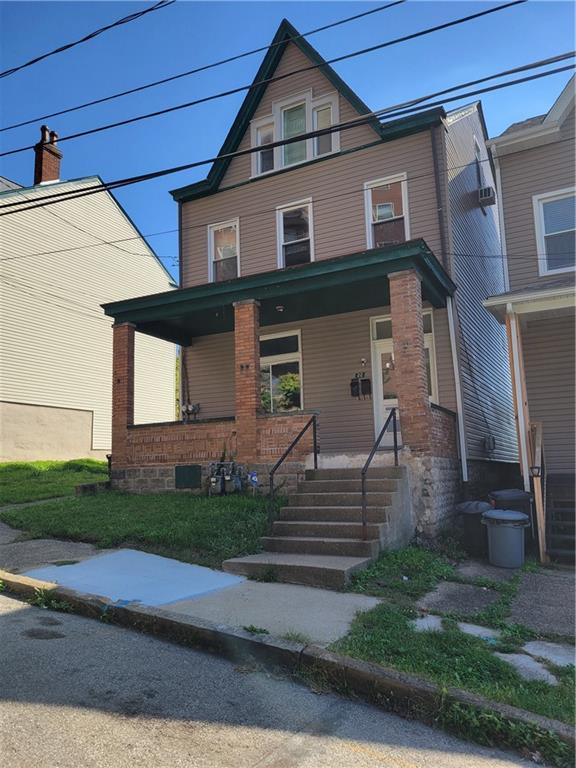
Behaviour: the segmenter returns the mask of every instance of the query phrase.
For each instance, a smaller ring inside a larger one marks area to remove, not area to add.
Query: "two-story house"
[[[496,207],[490,204],[494,184],[481,108],[478,102],[448,113],[437,107],[382,122],[370,117],[349,128],[314,136],[315,132],[370,115],[370,110],[287,21],[283,21],[207,178],[171,193],[178,204],[181,239],[181,279],[179,291],[106,305],[105,312],[115,319],[115,398],[117,413],[113,450],[114,484],[131,490],[175,486],[175,465],[204,464],[227,453],[264,474],[316,413],[320,474],[299,490],[308,492],[293,520],[302,522],[303,539],[321,535],[313,521],[339,519],[351,527],[331,528],[335,536],[357,537],[360,470],[394,407],[399,414],[400,474],[409,481],[411,491],[402,531],[393,543],[410,540],[415,531],[433,536],[451,513],[464,483],[497,487],[517,459],[504,329],[482,306],[482,298],[505,289]],[[135,330],[183,345],[183,401],[201,404],[197,422],[149,427],[134,425],[131,410],[131,354]],[[333,511],[334,494],[319,499],[312,491],[324,492],[350,474],[341,502],[350,509]],[[313,461],[310,428],[286,460]],[[375,464],[392,463],[392,421],[376,454]],[[319,550],[309,540],[302,552],[344,553],[345,547],[328,542]],[[324,502],[321,519],[309,505]],[[478,189],[488,188],[484,205]]]
[[[525,488],[529,491],[532,468],[538,464],[534,451],[532,425],[541,423],[547,496],[550,551],[552,555],[573,554],[574,539],[575,425],[575,240],[576,218],[575,93],[575,81],[572,77],[548,113],[514,124],[489,143],[496,164],[508,279],[506,292],[486,299],[485,307],[508,328],[510,364],[513,375],[520,461]]]
[[[61,154],[56,135],[44,126],[34,154],[34,185],[24,187],[0,177],[0,206],[8,207],[0,219],[0,462],[90,457],[104,460],[111,448],[112,398],[112,351],[110,320],[103,315],[99,302],[154,291],[170,291],[174,281],[116,199],[104,186],[100,192],[42,207],[41,201],[47,194],[66,193],[76,194],[103,184],[98,176],[61,180]],[[136,356],[138,379],[135,410],[139,421],[156,421],[175,418],[175,347],[149,337],[139,338]]]

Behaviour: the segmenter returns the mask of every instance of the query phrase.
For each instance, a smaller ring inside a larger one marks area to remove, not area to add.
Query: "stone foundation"
[[[208,492],[209,463],[191,462],[201,464],[202,470],[202,487],[198,489],[175,489],[175,465],[167,466],[134,466],[112,470],[111,479],[112,487],[116,490],[124,492],[137,494],[174,492],[198,495],[204,495]],[[285,495],[295,491],[299,481],[304,478],[305,466],[304,462],[288,462],[277,471],[275,478],[275,490],[278,495]],[[269,485],[269,472],[273,464],[246,464],[248,471],[257,471],[260,493],[268,493]]]

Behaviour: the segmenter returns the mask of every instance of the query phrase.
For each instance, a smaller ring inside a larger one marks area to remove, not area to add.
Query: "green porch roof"
[[[422,278],[422,297],[436,307],[445,307],[446,297],[453,294],[455,285],[423,240],[419,239],[398,245],[368,250],[353,254],[284,269],[279,269],[223,282],[211,283],[102,305],[106,314],[118,323],[131,322],[142,333],[187,346],[191,344],[194,337],[232,331],[234,327],[233,302],[256,298],[261,303],[261,326],[271,325],[389,305],[389,286],[387,276],[391,273],[414,268]]]

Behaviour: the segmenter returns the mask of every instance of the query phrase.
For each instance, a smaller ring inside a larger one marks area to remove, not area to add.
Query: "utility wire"
[[[0,264],[14,260],[39,256],[46,256],[100,247],[104,245],[109,245],[182,232],[200,229],[204,229],[214,223],[213,219],[184,227],[176,228],[109,241],[103,239],[101,243],[25,254],[10,257],[0,258]],[[313,199],[313,204],[364,193],[364,187]],[[448,166],[442,170],[442,175],[450,172],[472,167],[474,163],[490,163],[490,157],[453,166]],[[270,213],[275,213],[277,206],[262,209],[241,215],[243,220]],[[419,174],[412,174],[407,177],[407,183],[411,183],[416,180],[436,175],[433,171]],[[574,141],[572,137],[558,140],[556,144],[569,142],[573,145]],[[179,262],[177,257],[157,257],[166,260],[171,260],[175,263]],[[236,187],[225,187],[218,192],[230,191]],[[360,151],[369,147],[356,147],[350,151]],[[530,150],[529,149],[519,150],[516,154]],[[135,253],[126,251],[131,255],[139,255]],[[502,254],[494,254],[499,258]]]
[[[399,38],[362,49],[327,60],[319,64],[312,64],[305,67],[235,88],[188,102],[141,115],[107,124],[58,138],[59,142],[67,141],[117,128],[147,119],[156,117],[246,91],[250,91],[255,88],[284,80],[295,75],[322,68],[328,65],[371,53],[395,44],[473,20],[527,2],[527,0],[514,0],[503,5],[498,6],[464,17]],[[0,157],[16,154],[33,149],[35,145],[29,145],[0,153]]]
[[[0,205],[0,211],[7,208],[21,207],[0,214],[2,216],[46,206],[65,200],[70,200],[162,177],[226,159],[249,155],[262,151],[262,146],[257,146],[229,153],[221,154],[214,157],[137,176],[117,180],[104,184],[78,191],[67,191],[43,196],[38,203],[24,207],[21,202],[16,202]],[[371,112],[349,121],[343,122],[327,128],[306,133],[290,138],[266,144],[266,148],[270,149],[353,128],[371,121],[375,118],[386,113],[389,118],[396,115],[389,111],[397,107],[389,107],[375,112]],[[562,72],[576,69],[573,64],[484,88],[467,92],[444,100],[445,103],[505,88]],[[547,61],[534,63],[525,67],[543,66]],[[418,102],[431,97],[422,97],[413,101]],[[419,111],[424,107],[414,107],[412,111]],[[503,75],[501,74],[492,75],[490,80]],[[449,90],[458,90],[457,85]],[[563,57],[574,55],[564,53]],[[412,110],[404,110],[403,115]]]
[[[75,41],[64,45],[51,51],[34,58],[20,65],[11,68],[0,73],[0,78],[8,77],[23,69],[34,65],[47,58],[63,52],[81,44],[87,42],[112,29],[139,19],[145,15],[161,9],[173,4],[176,0],[161,0],[154,5],[143,10],[124,17],[112,23],[98,29]]]
[[[94,100],[72,107],[0,128],[0,132],[2,132],[35,123],[102,103],[139,92],[208,70],[219,66],[239,60],[261,52],[270,50],[281,45],[285,45],[287,41],[283,40],[267,46],[264,46],[248,51],[205,65],[137,87]],[[394,2],[351,16],[291,37],[291,41],[307,37],[315,34],[394,7],[405,3],[407,0],[396,0]]]

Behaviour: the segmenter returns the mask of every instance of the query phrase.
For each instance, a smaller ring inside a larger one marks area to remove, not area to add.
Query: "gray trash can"
[[[489,562],[494,566],[506,568],[520,568],[524,563],[524,528],[530,525],[529,517],[524,513],[512,510],[493,509],[482,514],[482,523],[487,526],[488,538]]]

